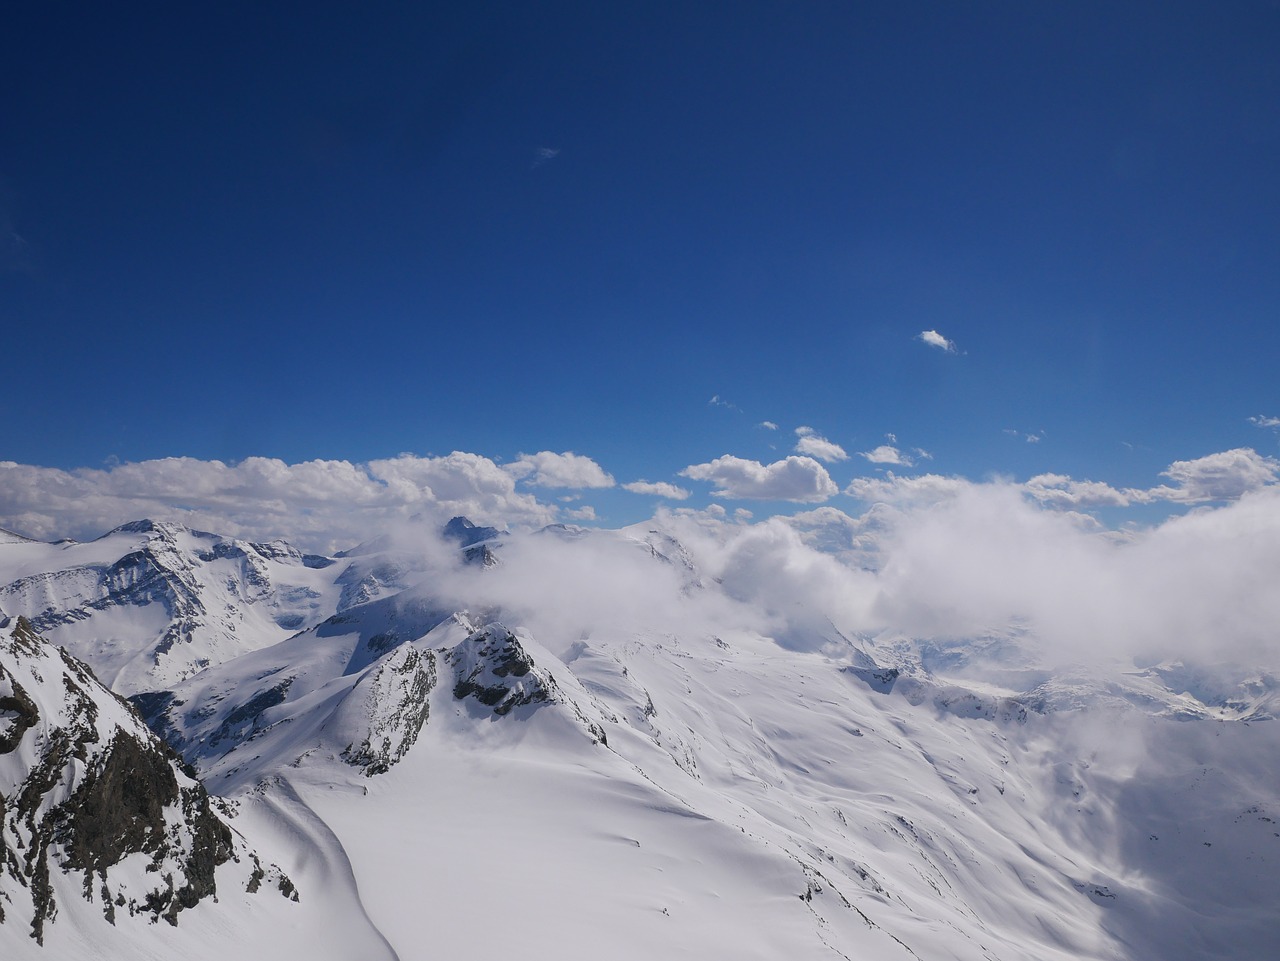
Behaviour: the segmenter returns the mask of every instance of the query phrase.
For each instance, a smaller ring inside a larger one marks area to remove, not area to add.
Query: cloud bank
[[[252,457],[234,465],[191,458],[167,458],[98,469],[61,470],[0,461],[0,524],[38,538],[92,538],[124,522],[147,517],[259,540],[283,537],[305,549],[327,551],[349,547],[417,514],[437,520],[463,513],[478,522],[538,527],[555,520],[556,509],[517,489],[515,476],[486,457],[462,451],[439,457],[420,457],[407,454],[362,465],[342,460],[317,460],[291,465],[274,458]]]
[[[1170,464],[1159,487],[1131,490],[1057,474],[981,482],[935,474],[854,479],[845,492],[868,504],[857,516],[830,506],[755,521],[749,512],[721,507],[660,509],[653,520],[624,532],[516,534],[498,572],[454,571],[441,583],[463,603],[491,603],[521,612],[545,643],[567,643],[605,625],[676,626],[720,632],[734,625],[767,634],[790,646],[837,652],[843,637],[952,638],[1019,629],[1049,663],[1098,658],[1240,663],[1280,670],[1280,593],[1273,587],[1280,564],[1280,462],[1243,448]],[[0,525],[39,537],[92,537],[126,520],[148,516],[257,540],[286,537],[302,548],[330,552],[392,529],[422,538],[453,514],[526,531],[562,518],[592,521],[593,507],[555,508],[518,489],[514,473],[479,455],[456,452],[443,457],[404,455],[363,465],[342,461],[285,462],[253,457],[236,465],[174,457],[105,469],[67,471],[0,462]],[[837,492],[823,464],[799,455],[768,464],[727,456],[685,469],[686,476],[714,483],[719,495],[813,503]],[[1145,529],[1108,530],[1080,511],[1156,500],[1196,508]],[[693,574],[677,563],[655,563],[655,548],[642,541],[656,525],[678,536],[697,568]],[[584,466],[555,454],[543,465]],[[416,514],[428,523],[405,525]],[[705,589],[689,589],[696,576]]]

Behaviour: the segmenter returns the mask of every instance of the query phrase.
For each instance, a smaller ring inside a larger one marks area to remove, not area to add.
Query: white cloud
[[[1261,415],[1249,417],[1249,422],[1260,428],[1280,428],[1280,417],[1273,417]]]
[[[758,426],[764,429],[774,431],[778,430],[779,428],[777,424],[771,421],[766,420],[761,422]]]
[[[657,496],[668,499],[677,500],[687,499],[690,495],[690,491],[666,482],[651,482],[640,480],[621,485],[623,489],[637,494]]]
[[[584,505],[583,507],[566,511],[566,516],[572,520],[593,521],[598,520],[594,507],[590,505]]]
[[[1280,593],[1273,589],[1274,571],[1280,568],[1280,486],[1249,491],[1230,504],[1177,517],[1121,541],[1091,529],[1069,513],[1045,510],[1023,497],[1017,484],[970,484],[949,501],[899,514],[881,544],[886,559],[877,582],[880,593],[874,619],[914,636],[963,636],[1020,622],[1039,640],[1044,656],[1068,662],[1092,656],[1164,659],[1204,656],[1217,663],[1234,658],[1276,665],[1275,623],[1280,622]]]
[[[913,466],[914,462],[911,458],[892,445],[881,445],[870,451],[860,452],[861,456],[873,463],[897,466]]]
[[[711,481],[718,487],[712,492],[715,496],[732,498],[782,500],[801,502],[821,502],[834,495],[838,490],[824,466],[809,457],[791,456],[767,465],[725,454],[709,463],[689,466],[680,474],[691,479]]]
[[[1024,432],[1014,429],[1004,429],[1002,433],[1025,440],[1025,442],[1033,444],[1038,443],[1044,438],[1044,431],[1034,432]]]
[[[828,440],[815,432],[812,427],[802,426],[795,429],[798,439],[795,449],[797,453],[816,458],[828,463],[838,462],[848,460],[849,456],[841,446]]]
[[[915,338],[930,346],[941,349],[947,352],[953,353],[957,352],[956,344],[935,330],[926,330],[919,333]]]
[[[740,408],[736,405],[723,399],[718,394],[712,396],[708,402],[708,406],[717,406],[740,412]]]
[[[1249,448],[1238,448],[1187,461],[1175,461],[1162,475],[1174,481],[1176,486],[1163,485],[1141,493],[1139,499],[1194,503],[1237,499],[1249,492],[1275,483],[1280,474],[1280,461],[1261,455]]]
[[[557,488],[583,489],[612,487],[615,483],[614,478],[606,472],[591,458],[571,452],[558,453],[542,451],[535,454],[520,454],[516,461],[504,466],[505,470],[513,476],[535,486]]]
[[[1254,490],[1222,506],[1204,508],[1120,538],[1073,511],[1050,509],[1027,495],[1023,485],[1000,481],[982,483],[932,477],[870,480],[894,500],[853,518],[828,508],[743,526],[707,512],[660,513],[657,521],[673,530],[690,550],[709,583],[721,582],[730,598],[761,611],[761,629],[792,645],[824,646],[824,623],[831,623],[848,637],[876,635],[925,639],[1007,634],[1014,624],[1031,657],[1053,664],[1099,659],[1188,660],[1208,664],[1238,663],[1275,669],[1280,663],[1274,624],[1280,623],[1280,593],[1273,589],[1274,572],[1280,568],[1280,484]],[[1067,479],[1041,484],[1071,491]],[[817,561],[815,547],[841,565]]]
[[[534,159],[532,165],[535,169],[549,162],[557,157],[561,151],[559,148],[555,148],[540,146],[534,152]]]
[[[360,465],[340,460],[315,460],[291,465],[274,458],[254,457],[233,465],[190,458],[167,458],[96,469],[61,470],[0,461],[0,525],[40,538],[92,538],[122,523],[147,517],[231,535],[266,540],[283,536],[302,549],[327,551],[348,547],[418,514],[441,522],[456,514],[466,514],[478,523],[537,527],[555,520],[556,508],[539,502],[534,496],[516,491],[514,479],[491,460],[476,454],[455,452],[443,457],[401,456]]]
[[[951,499],[972,485],[970,481],[957,477],[948,477],[935,474],[928,474],[912,477],[900,477],[888,472],[884,478],[854,478],[845,489],[844,493],[859,500],[873,504],[879,503],[903,506],[921,506]]]
[[[450,570],[439,590],[455,592],[461,605],[500,605],[547,643],[569,643],[590,631],[642,625],[719,634],[734,625],[766,633],[789,645],[825,649],[837,629],[847,635],[952,639],[1021,625],[1043,658],[1067,662],[1093,657],[1239,661],[1273,670],[1280,662],[1275,625],[1280,622],[1280,594],[1273,587],[1280,554],[1280,463],[1246,448],[1171,464],[1162,496],[1189,503],[1217,502],[1117,539],[1071,509],[1136,499],[1132,492],[1056,474],[1040,474],[1023,484],[937,476],[856,478],[846,493],[876,503],[858,517],[827,506],[752,523],[747,514],[715,504],[703,510],[663,509],[636,531],[640,539],[655,524],[677,535],[695,561],[704,589],[690,592],[675,566],[657,562],[631,534],[600,532],[578,539],[514,536],[504,548],[504,564],[490,571]],[[457,452],[441,458],[407,455],[360,465],[342,460],[296,464],[256,457],[234,465],[182,457],[75,472],[0,462],[0,526],[43,537],[95,535],[123,521],[148,516],[258,540],[285,536],[303,549],[327,550],[368,539],[418,513],[439,521],[462,512],[479,522],[537,527],[554,519],[557,510],[518,490],[512,474],[480,455]],[[833,486],[823,465],[799,456],[768,465],[724,457],[688,468],[685,475],[777,499]]]
[[[1036,501],[1046,506],[1071,509],[1110,506],[1124,507],[1130,504],[1131,496],[1102,482],[1077,481],[1065,475],[1046,473],[1030,478],[1023,486],[1023,490]]]

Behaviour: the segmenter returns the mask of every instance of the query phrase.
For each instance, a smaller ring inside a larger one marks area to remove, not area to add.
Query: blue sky
[[[235,465],[253,457],[354,462],[473,451],[508,467],[522,454],[578,452],[617,480],[680,484],[693,507],[715,501],[711,464],[724,455],[768,465],[796,452],[801,426],[849,455],[823,463],[837,487],[886,474],[1029,478],[1048,473],[1149,491],[1170,465],[1245,447],[1275,457],[1280,287],[1280,10],[1274,3],[897,3],[844,4],[322,5],[10,5],[0,22],[0,319],[5,335],[0,460],[69,472],[178,456]],[[582,498],[604,523],[628,523],[652,512],[654,499],[612,487],[545,495]],[[724,496],[726,508],[794,509],[774,499]],[[887,444],[912,465],[866,458]],[[920,339],[936,330],[955,350]]]

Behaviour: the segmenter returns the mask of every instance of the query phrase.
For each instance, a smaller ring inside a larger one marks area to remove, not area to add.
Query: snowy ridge
[[[100,678],[114,689],[127,692],[170,685],[210,665],[282,640],[295,630],[315,623],[331,612],[336,571],[326,571],[331,559],[302,554],[282,543],[256,544],[143,520],[124,525],[87,544],[50,545],[27,541],[0,559],[0,610],[28,618],[38,631],[93,664]]]

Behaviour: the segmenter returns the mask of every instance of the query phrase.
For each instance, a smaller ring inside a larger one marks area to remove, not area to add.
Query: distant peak
[[[102,535],[100,539],[121,533],[141,534],[156,533],[171,533],[181,529],[178,525],[146,519],[142,519],[124,523]]]
[[[444,527],[442,532],[445,537],[456,542],[463,548],[469,547],[483,541],[501,536],[502,532],[492,527],[481,527],[476,525],[464,516],[454,516]]]
[[[39,543],[36,539],[28,537],[24,535],[6,528],[0,528],[0,544],[23,543]]]

